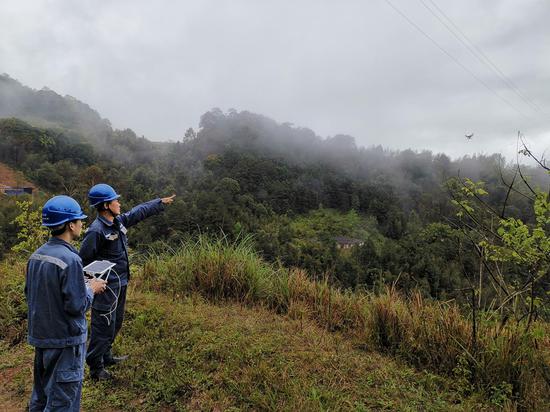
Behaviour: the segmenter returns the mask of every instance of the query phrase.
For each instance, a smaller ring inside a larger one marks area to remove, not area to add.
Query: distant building
[[[337,246],[338,249],[347,249],[351,248],[355,246],[362,246],[364,243],[364,241],[359,239],[345,237],[341,236],[336,236],[335,239]]]
[[[0,185],[0,193],[2,193],[9,196],[16,196],[28,194],[32,195],[34,188],[32,187],[12,187],[4,185]]]

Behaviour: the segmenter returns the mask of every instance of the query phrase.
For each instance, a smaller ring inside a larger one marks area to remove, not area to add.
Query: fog
[[[94,108],[117,128],[130,128],[152,140],[181,140],[188,127],[197,128],[201,115],[214,107],[261,113],[281,123],[287,122],[311,130],[324,138],[342,134],[352,136],[359,146],[381,145],[388,149],[429,150],[455,156],[500,152],[510,159],[515,155],[517,130],[522,130],[532,148],[541,154],[550,144],[550,96],[547,92],[550,74],[550,38],[547,19],[550,14],[550,3],[534,0],[519,1],[406,1],[350,2],[310,1],[269,3],[248,1],[147,2],[142,0],[99,3],[88,0],[77,3],[59,0],[23,2],[8,0],[0,4],[0,72],[5,72],[36,90],[46,86],[62,94],[72,95]],[[525,98],[520,97],[505,81],[474,57],[435,16],[438,8],[488,57]],[[470,141],[464,134],[475,133]]]

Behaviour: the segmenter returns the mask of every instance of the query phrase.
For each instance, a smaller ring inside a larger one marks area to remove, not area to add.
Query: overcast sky
[[[353,135],[361,146],[380,145],[395,149],[427,149],[455,156],[467,154],[500,152],[511,158],[515,148],[517,131],[521,130],[534,149],[542,151],[550,148],[550,4],[545,0],[357,0],[279,0],[275,1],[243,0],[147,1],[143,0],[99,1],[41,1],[1,0],[0,5],[0,70],[33,88],[47,86],[61,94],[69,94],[89,104],[117,128],[129,128],[153,140],[180,140],[188,126],[196,128],[201,114],[214,107],[253,111],[283,122],[310,128],[323,137],[339,134]],[[453,29],[458,28],[506,76],[507,84],[495,72],[475,58],[427,8]],[[475,133],[471,141],[464,138],[465,133]],[[438,7],[450,20],[438,13]]]

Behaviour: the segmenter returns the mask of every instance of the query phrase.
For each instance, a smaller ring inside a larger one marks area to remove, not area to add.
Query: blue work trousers
[[[86,357],[86,361],[91,370],[99,370],[104,368],[104,360],[112,355],[111,348],[116,337],[121,328],[124,316],[127,286],[121,286],[116,309],[112,312],[99,310],[92,307],[91,316],[91,331],[89,344]]]
[[[30,412],[41,411],[73,411],[78,412],[80,409],[81,393],[84,370],[84,359],[86,351],[85,343],[79,345],[62,348],[35,348],[34,373],[34,383],[29,408]]]

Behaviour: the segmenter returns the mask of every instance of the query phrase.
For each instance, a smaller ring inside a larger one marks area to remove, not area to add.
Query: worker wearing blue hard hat
[[[116,193],[114,189],[110,185],[104,184],[97,184],[91,188],[88,194],[88,199],[90,203],[90,206],[95,207],[102,203],[109,202],[116,199],[120,198],[120,195]]]
[[[88,197],[90,205],[96,209],[97,217],[87,230],[80,248],[80,255],[85,265],[97,260],[107,260],[115,264],[107,278],[109,292],[95,297],[92,305],[91,328],[90,341],[86,357],[86,361],[90,368],[90,376],[95,380],[105,380],[111,378],[111,374],[105,368],[125,360],[126,356],[114,356],[112,352],[112,345],[121,328],[124,317],[127,285],[130,278],[128,251],[127,229],[148,217],[158,214],[164,210],[164,205],[172,203],[175,195],[163,198],[159,198],[140,204],[125,213],[121,213],[120,196],[110,185],[102,183],[94,186],[89,190]]]
[[[97,278],[85,283],[81,259],[71,243],[79,237],[82,229],[82,221],[86,216],[77,202],[69,196],[56,196],[46,202],[42,210],[42,224],[50,229],[52,237],[32,254],[27,264],[25,290],[28,306],[28,342],[35,347],[34,374],[34,381],[30,404],[30,411],[56,410],[79,411],[84,367],[84,358],[87,333],[86,311],[91,307],[93,296],[101,293],[105,290],[106,282]]]

